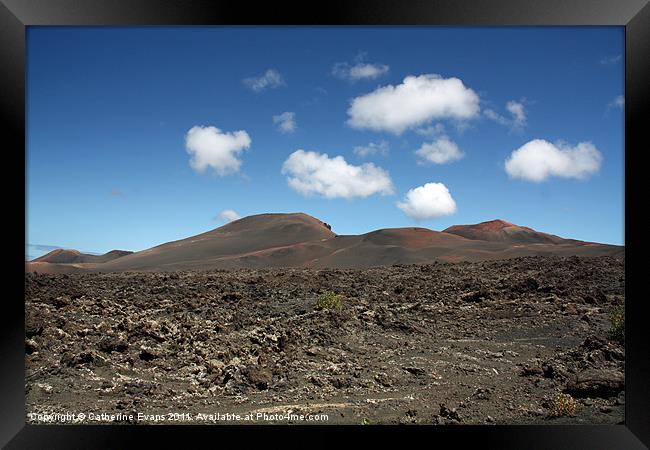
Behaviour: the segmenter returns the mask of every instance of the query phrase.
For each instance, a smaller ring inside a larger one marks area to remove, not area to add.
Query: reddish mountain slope
[[[56,249],[46,254],[31,261],[33,263],[43,262],[44,263],[67,264],[90,263],[103,263],[134,253],[130,251],[116,250],[109,251],[103,255],[97,255],[85,254],[76,250]]]
[[[462,236],[468,239],[512,243],[533,244],[560,244],[569,241],[575,243],[580,241],[568,240],[550,234],[539,232],[527,227],[518,226],[502,220],[494,220],[472,225],[454,225],[444,230],[443,232]]]
[[[265,214],[246,217],[211,231],[104,262],[60,262],[76,260],[73,252],[62,252],[50,257],[50,261],[35,261],[27,265],[27,270],[52,273],[65,273],[77,271],[131,271],[207,270],[242,267],[253,268],[276,267],[314,267],[359,268],[383,265],[424,263],[437,260],[450,262],[473,261],[541,255],[577,256],[624,255],[624,247],[599,244],[565,239],[499,220],[473,225],[453,226],[442,232],[421,228],[405,228],[383,229],[360,235],[335,235],[326,223],[302,213],[290,214]]]
[[[264,214],[246,217],[232,222],[214,230],[188,238],[168,243],[104,264],[101,270],[165,270],[187,268],[205,268],[229,266],[228,260],[237,257],[274,248],[279,248],[313,241],[320,242],[336,236],[324,222],[302,213],[295,214]]]

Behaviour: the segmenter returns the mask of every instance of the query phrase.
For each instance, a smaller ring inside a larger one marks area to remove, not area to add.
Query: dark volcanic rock
[[[98,348],[102,351],[108,353],[115,351],[116,352],[125,352],[128,348],[128,343],[124,341],[114,337],[105,337],[100,340],[98,344]]]
[[[253,367],[247,370],[247,377],[250,383],[259,389],[263,390],[268,388],[272,381],[272,374],[270,370],[262,368]]]
[[[539,283],[535,278],[530,277],[526,278],[516,287],[519,292],[527,292],[536,291],[539,287]]]
[[[35,341],[31,339],[27,339],[25,342],[25,350],[26,354],[31,354],[38,350],[38,346]]]
[[[625,387],[624,375],[620,371],[608,369],[588,369],[576,375],[576,377],[568,383],[564,390],[567,393],[577,398],[592,397],[598,397],[607,398],[617,396]]]
[[[416,376],[422,376],[426,374],[426,370],[422,368],[418,367],[404,367],[403,369],[408,372]]]
[[[72,367],[76,367],[82,365],[87,365],[92,363],[96,361],[96,356],[94,352],[83,352],[77,354],[65,353],[61,359],[61,363],[68,366]]]
[[[525,365],[521,368],[520,372],[520,376],[533,376],[540,375],[544,372],[540,366],[533,366]]]
[[[439,414],[442,417],[450,419],[449,420],[461,422],[461,418],[459,414],[455,408],[449,408],[445,405],[440,403],[440,407]]]
[[[328,414],[330,424],[395,423],[485,424],[525,424],[547,423],[544,412],[564,387],[585,409],[575,417],[561,417],[562,423],[617,423],[623,421],[625,351],[622,344],[609,340],[609,303],[625,302],[624,260],[616,258],[533,257],[475,263],[402,265],[360,269],[241,269],[159,273],[139,272],[65,275],[27,274],[25,281],[25,322],[26,408],[29,412],[102,410],[154,414],[173,412],[256,413]],[[319,298],[324,292],[336,292],[343,299],[340,310],[315,310]],[[58,308],[56,298],[71,299]],[[582,301],[589,294],[597,303]],[[138,423],[156,423],[145,418]],[[215,423],[205,419],[193,423]]]
[[[478,290],[461,295],[461,300],[468,302],[480,302],[491,298],[491,294],[486,291]]]
[[[158,356],[155,351],[154,351],[150,349],[142,349],[139,354],[139,358],[144,361],[151,361],[157,358],[158,358]]]

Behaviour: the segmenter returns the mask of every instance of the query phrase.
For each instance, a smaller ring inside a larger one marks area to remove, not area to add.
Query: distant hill
[[[101,255],[84,254],[76,250],[60,249],[56,249],[42,256],[31,261],[32,262],[40,262],[64,264],[91,263],[103,263],[134,253],[131,251],[117,250],[113,250]]]
[[[454,225],[444,230],[445,233],[455,234],[473,240],[480,240],[496,242],[531,244],[559,244],[571,242],[576,243],[581,241],[564,239],[554,235],[536,231],[530,228],[520,226],[501,220],[493,220],[472,225]]]
[[[301,267],[361,268],[383,265],[424,263],[434,261],[460,262],[542,255],[571,256],[624,255],[624,247],[566,239],[500,220],[495,220],[472,225],[455,225],[441,232],[417,227],[382,229],[359,235],[336,235],[329,224],[303,213],[286,214],[264,214],[245,217],[213,230],[184,239],[167,243],[139,252],[121,252],[120,256],[106,257],[113,252],[96,257],[69,250],[54,251],[27,264],[26,270],[49,273],[90,272],[201,270],[236,268]]]

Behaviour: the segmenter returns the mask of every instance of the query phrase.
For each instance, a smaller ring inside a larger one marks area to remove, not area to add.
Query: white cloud
[[[506,105],[506,109],[510,112],[513,118],[514,124],[516,126],[521,126],[525,125],[526,121],[526,114],[524,104],[521,102],[513,101],[509,101]]]
[[[229,222],[240,219],[243,217],[235,211],[231,209],[224,209],[217,215],[217,219],[221,221]]]
[[[515,100],[507,102],[506,107],[507,111],[510,113],[510,117],[505,117],[490,109],[486,109],[484,112],[485,116],[494,121],[500,124],[515,130],[523,128],[526,124],[527,118],[525,108],[523,101],[513,101]]]
[[[619,54],[614,56],[608,57],[604,57],[600,60],[600,64],[605,65],[609,65],[614,64],[618,62],[622,59],[622,56],[623,55]]]
[[[541,139],[536,139],[529,142],[513,152],[505,163],[505,170],[511,178],[516,178],[534,182],[541,182],[553,176],[557,177],[583,179],[597,172],[600,168],[603,156],[591,142],[582,142],[573,147],[561,142],[553,144]]]
[[[377,89],[370,93],[353,99],[347,112],[349,116],[347,123],[354,128],[381,131],[388,131],[399,135],[407,129],[423,125],[434,119],[448,118],[462,120],[475,117],[479,111],[479,97],[473,90],[466,87],[459,78],[443,78],[439,75],[433,74],[425,74],[418,76],[407,76],[398,86],[388,85]]]
[[[393,184],[388,172],[370,162],[359,166],[349,165],[341,155],[331,158],[325,154],[300,149],[291,154],[282,166],[282,173],[287,175],[288,184],[291,188],[304,195],[318,194],[328,198],[343,198],[350,199],[356,197],[364,198],[375,194],[388,195],[393,193]]]
[[[273,116],[273,123],[277,125],[280,132],[287,134],[292,133],[296,130],[297,126],[294,112],[284,112],[280,114]]]
[[[423,143],[421,147],[415,152],[420,159],[421,162],[430,162],[436,164],[444,164],[453,162],[463,158],[464,154],[460,150],[456,144],[445,136],[443,136],[438,139],[430,143]]]
[[[409,190],[406,195],[404,201],[397,202],[397,207],[403,211],[409,217],[416,220],[423,220],[436,218],[452,214],[456,212],[456,204],[449,191],[443,183],[425,183],[427,184]]]
[[[382,64],[362,63],[358,63],[354,65],[351,65],[347,63],[336,63],[332,70],[332,74],[339,78],[354,81],[365,79],[375,79],[382,75],[386,74],[389,70],[389,66]]]
[[[355,65],[350,68],[349,73],[349,77],[354,80],[361,79],[374,79],[386,73],[390,70],[388,65],[380,64],[360,63]]]
[[[246,131],[241,130],[229,133],[223,132],[218,128],[211,126],[194,126],[187,133],[185,139],[185,144],[186,150],[190,156],[190,166],[198,172],[203,172],[206,168],[211,167],[217,175],[222,176],[239,171],[242,162],[238,157],[243,150],[249,148],[251,143],[251,139]]]
[[[619,95],[613,100],[608,104],[609,108],[624,108],[625,104],[625,100],[623,95]]]
[[[366,62],[366,53],[361,51],[355,58],[354,64],[344,63],[336,63],[332,70],[332,74],[336,77],[350,81],[356,81],[364,79],[375,79],[385,74],[389,71],[389,66],[384,64],[372,63]]]
[[[372,142],[364,146],[354,146],[353,152],[359,157],[365,157],[377,154],[384,156],[388,155],[389,149],[389,145],[387,141],[382,140],[381,142],[375,143]]]
[[[250,77],[243,80],[244,85],[250,89],[257,93],[261,92],[267,89],[277,88],[285,85],[285,81],[281,75],[277,70],[273,69],[268,69],[265,73],[257,77]]]
[[[509,124],[509,120],[505,117],[499,114],[495,111],[491,109],[487,109],[485,110],[484,111],[484,115],[490,119],[495,121],[503,125],[507,125]]]

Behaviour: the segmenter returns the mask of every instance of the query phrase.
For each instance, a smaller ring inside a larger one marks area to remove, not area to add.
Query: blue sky
[[[223,226],[222,210],[233,210],[240,216],[269,212],[304,212],[330,223],[338,234],[356,234],[387,227],[424,226],[438,231],[454,224],[474,223],[498,218],[565,237],[615,244],[624,243],[624,116],[624,31],[623,27],[466,28],[444,27],[235,27],[159,28],[28,27],[27,36],[27,234],[29,256],[44,254],[47,245],[100,253],[115,249],[139,250]]]

